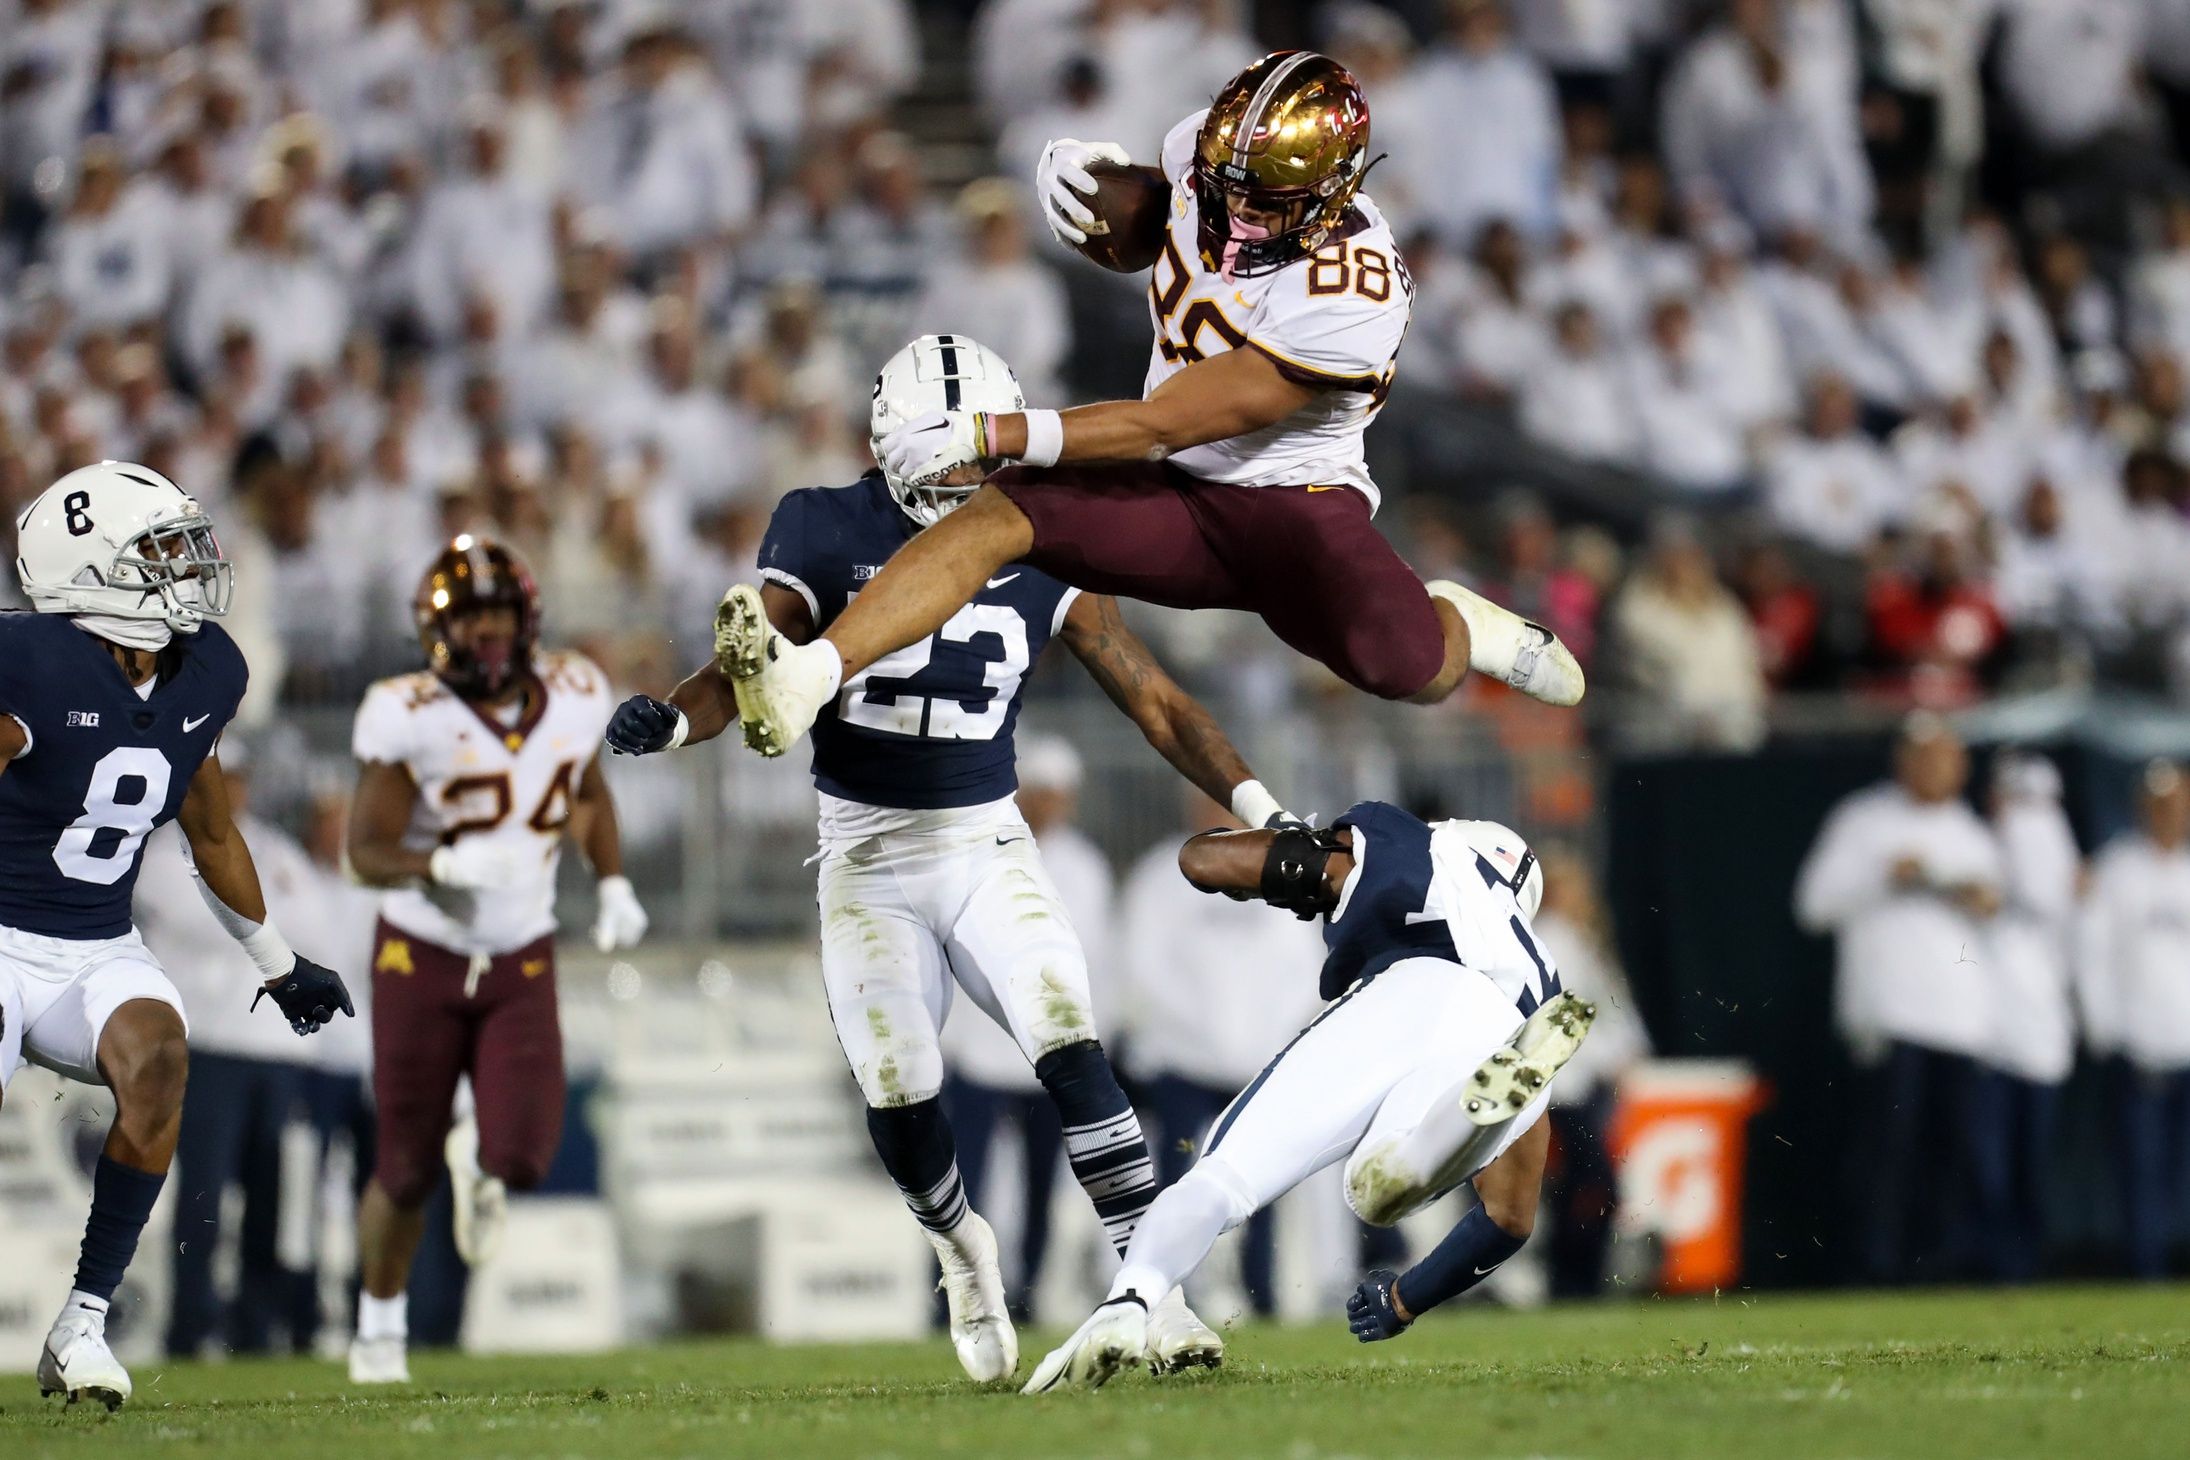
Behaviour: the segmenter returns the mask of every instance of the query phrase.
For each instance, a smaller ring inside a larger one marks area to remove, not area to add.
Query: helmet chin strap
[[[168,647],[174,632],[164,619],[143,619],[104,614],[82,613],[70,615],[70,621],[81,630],[95,636],[129,648],[155,652]]]

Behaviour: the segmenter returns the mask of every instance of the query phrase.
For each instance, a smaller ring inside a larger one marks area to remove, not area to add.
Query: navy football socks
[[[969,1205],[956,1162],[954,1139],[936,1096],[907,1105],[866,1110],[869,1131],[881,1161],[920,1224],[937,1236],[946,1236],[964,1221]]]
[[[1438,1245],[1398,1279],[1399,1299],[1409,1314],[1418,1316],[1468,1290],[1523,1247],[1527,1238],[1512,1236],[1494,1222],[1480,1205],[1468,1214]]]
[[[93,1183],[93,1196],[74,1285],[77,1292],[110,1302],[133,1256],[142,1232],[165,1181],[165,1174],[140,1171],[102,1155],[97,1163]]]
[[[1052,1050],[1036,1061],[1035,1074],[1052,1098],[1062,1122],[1070,1167],[1092,1202],[1110,1240],[1122,1256],[1157,1190],[1155,1169],[1138,1118],[1124,1094],[1098,1041],[1088,1040]]]

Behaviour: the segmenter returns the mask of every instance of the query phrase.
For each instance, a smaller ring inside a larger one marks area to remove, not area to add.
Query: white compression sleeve
[[[200,893],[209,909],[225,930],[241,944],[265,979],[270,980],[288,975],[295,965],[296,955],[270,919],[262,923],[248,918],[229,907],[200,875],[193,863],[191,871]]]

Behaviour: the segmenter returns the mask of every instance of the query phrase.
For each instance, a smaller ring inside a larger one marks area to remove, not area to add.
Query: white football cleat
[[[1182,1289],[1174,1288],[1149,1314],[1146,1339],[1147,1364],[1152,1374],[1165,1375],[1193,1368],[1218,1368],[1223,1364],[1224,1346],[1223,1338],[1199,1319],[1185,1303]]]
[[[994,1233],[984,1219],[970,1211],[958,1230],[974,1251],[967,1255],[945,1238],[929,1233],[942,1269],[940,1284],[948,1301],[951,1339],[963,1370],[974,1380],[986,1383],[1011,1376],[1018,1364],[1018,1339],[1008,1312]]]
[[[1130,1294],[1103,1303],[1064,1344],[1045,1357],[1021,1392],[1030,1395],[1076,1388],[1099,1388],[1122,1371],[1147,1360],[1150,1312],[1140,1297]]]
[[[815,645],[795,646],[768,622],[759,589],[740,583],[725,593],[715,616],[715,650],[718,669],[731,680],[747,746],[765,757],[779,757],[808,732],[832,694],[831,649]]]
[[[72,1306],[63,1310],[47,1335],[36,1373],[42,1395],[66,1394],[70,1406],[83,1399],[103,1404],[111,1413],[131,1397],[132,1383],[128,1373],[114,1356],[105,1338],[103,1315]]]
[[[1569,650],[1549,629],[1530,621],[1450,580],[1436,580],[1425,583],[1426,592],[1453,605],[1470,629],[1470,669],[1496,679],[1540,701],[1561,707],[1575,706],[1583,697],[1586,687],[1583,671]]]
[[[1464,1113],[1478,1126],[1496,1125],[1517,1115],[1539,1094],[1552,1077],[1576,1054],[1596,1015],[1596,1006],[1564,991],[1545,1002],[1529,1016],[1510,1042],[1489,1056],[1472,1076]]]
[[[476,1119],[468,1115],[453,1124],[445,1140],[444,1153],[451,1180],[455,1245],[466,1264],[476,1269],[492,1261],[499,1250],[506,1230],[508,1199],[505,1182],[484,1172],[478,1161],[479,1140]]]
[[[354,1338],[350,1347],[348,1364],[350,1382],[363,1385],[410,1384],[411,1378],[407,1363],[407,1349],[405,1337]]]

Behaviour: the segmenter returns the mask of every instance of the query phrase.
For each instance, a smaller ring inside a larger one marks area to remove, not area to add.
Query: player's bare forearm
[[[1286,419],[1315,399],[1316,389],[1287,378],[1269,357],[1252,348],[1238,348],[1195,362],[1168,379],[1144,400],[1097,403],[1060,412],[1064,438],[1059,461],[1157,461],[1181,450],[1258,431]],[[1006,413],[991,418],[992,448],[999,456],[1016,457],[1026,450],[1025,417]]]
[[[1273,841],[1283,833],[1275,829],[1205,831],[1187,839],[1178,857],[1181,872],[1197,890],[1243,899],[1256,898],[1262,890],[1262,875]],[[1351,830],[1341,827],[1336,834],[1339,849],[1326,860],[1324,872],[1325,888],[1335,899],[1353,867]]]
[[[588,765],[581,777],[577,793],[573,799],[569,835],[578,846],[597,878],[623,875],[619,825],[613,800],[597,755]]]
[[[28,735],[21,722],[6,712],[0,712],[0,774],[5,774],[8,764],[24,752],[28,744]]]
[[[430,876],[430,853],[403,845],[418,792],[409,771],[401,765],[370,760],[361,764],[358,786],[352,804],[345,851],[346,858],[356,880],[370,887],[407,886]]]
[[[1061,637],[1114,704],[1136,723],[1152,747],[1180,773],[1221,805],[1230,804],[1232,789],[1255,777],[1208,710],[1174,681],[1123,619],[1114,597],[1083,593],[1067,613]]]
[[[191,859],[202,882],[228,909],[251,922],[264,923],[267,917],[263,893],[250,851],[234,820],[225,780],[216,756],[207,756],[193,776],[176,819],[189,847]]]
[[[735,697],[731,682],[713,662],[694,671],[671,692],[667,701],[685,715],[689,729],[682,744],[690,745],[715,738],[738,719]],[[814,636],[814,624],[804,599],[792,590],[773,582],[762,584],[761,592],[764,608],[773,626],[793,643],[804,645]]]

